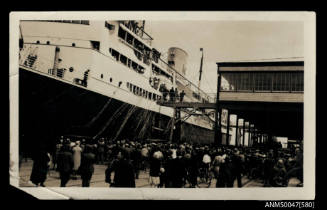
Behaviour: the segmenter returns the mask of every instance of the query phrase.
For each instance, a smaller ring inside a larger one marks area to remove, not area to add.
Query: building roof
[[[304,61],[269,61],[265,62],[217,62],[216,64],[220,67],[249,67],[273,66],[304,66]]]

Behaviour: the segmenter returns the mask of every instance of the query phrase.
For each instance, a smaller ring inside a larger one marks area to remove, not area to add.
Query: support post
[[[217,73],[218,77],[217,82],[217,94],[216,103],[215,124],[215,130],[214,141],[216,145],[221,145],[221,124],[218,125],[218,112],[220,111],[219,104],[220,87],[221,83],[221,77],[219,73],[219,67],[217,64]],[[220,121],[221,119],[221,115],[220,113],[219,120]]]
[[[236,121],[236,130],[235,134],[236,132],[235,139],[235,146],[238,147],[239,146],[238,141],[238,119],[239,121],[238,116],[237,114]]]
[[[245,143],[245,119],[243,119],[243,142],[242,146],[244,147]]]
[[[229,139],[229,135],[230,121],[230,114],[228,110],[227,117],[227,123],[226,138],[226,144],[227,146],[230,145]]]
[[[176,108],[174,105],[174,111],[172,119],[172,123],[171,127],[170,134],[169,142],[172,143],[173,138],[173,134],[175,125],[176,112]]]

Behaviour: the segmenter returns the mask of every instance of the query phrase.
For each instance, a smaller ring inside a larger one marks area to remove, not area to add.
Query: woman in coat
[[[76,147],[75,145],[72,150],[73,152],[73,158],[74,162],[73,173],[75,177],[76,175],[78,170],[81,164],[81,158],[82,148],[80,147],[80,143],[78,140],[76,143]]]
[[[40,184],[40,186],[45,187],[44,184],[45,181],[47,177],[47,171],[48,173],[50,159],[49,155],[45,150],[41,150],[36,153],[33,158],[33,165],[32,172],[30,178],[31,182],[37,186]]]

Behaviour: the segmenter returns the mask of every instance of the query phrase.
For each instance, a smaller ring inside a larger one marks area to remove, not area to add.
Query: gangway
[[[172,100],[166,101],[162,100],[158,100],[160,101],[157,101],[157,104],[161,106],[165,106],[174,108],[174,113],[172,118],[172,122],[169,141],[172,142],[174,129],[176,123],[180,121],[184,121],[190,117],[192,115],[202,115],[207,116],[210,120],[210,118],[207,113],[203,112],[199,112],[196,110],[210,109],[214,109],[216,113],[215,116],[215,126],[217,123],[217,103],[213,103],[207,102],[203,103],[199,102],[188,102]],[[181,119],[181,116],[180,111],[182,110],[188,115],[183,119],[185,120]],[[214,129],[217,129],[216,125]],[[188,110],[190,108],[193,110]]]
[[[162,106],[166,106],[176,108],[187,108],[204,109],[216,109],[216,103],[209,103],[191,102],[182,102],[164,101],[158,101],[157,103]]]

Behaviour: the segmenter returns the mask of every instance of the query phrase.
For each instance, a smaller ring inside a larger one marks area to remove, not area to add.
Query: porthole
[[[47,41],[46,44],[49,45],[50,43],[50,41]]]
[[[76,46],[75,43],[72,43],[72,46],[75,47]]]
[[[38,40],[35,42],[38,44],[40,44],[40,41]]]
[[[69,69],[69,72],[73,72],[74,70],[73,66],[72,68],[71,66]]]

